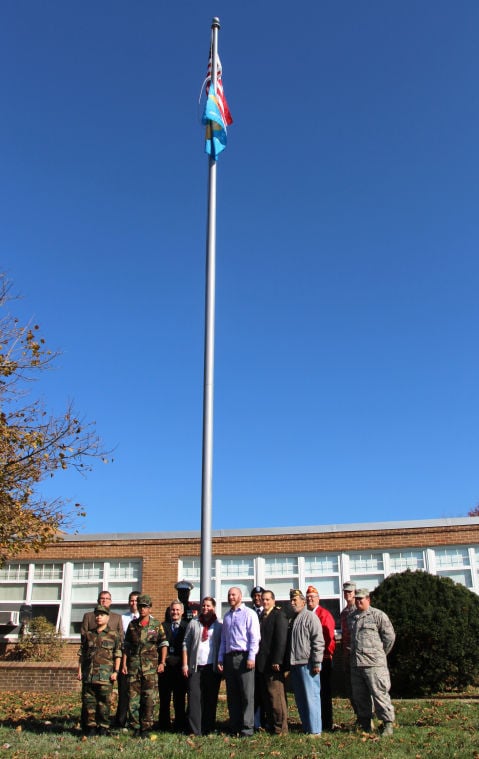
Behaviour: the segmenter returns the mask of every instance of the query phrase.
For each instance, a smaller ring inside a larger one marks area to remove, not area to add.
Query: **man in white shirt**
[[[118,688],[118,705],[115,720],[116,727],[125,727],[127,719],[129,704],[129,697],[128,676],[123,674],[120,669],[117,682]],[[139,591],[132,591],[129,595],[128,601],[129,607],[129,611],[121,616],[122,627],[124,636],[131,621],[139,616],[137,605],[137,600],[140,594]]]

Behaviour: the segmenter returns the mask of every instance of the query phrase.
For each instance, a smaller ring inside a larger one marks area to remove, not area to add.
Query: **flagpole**
[[[214,348],[215,326],[215,289],[216,267],[216,159],[210,154],[209,159],[206,258],[205,332],[204,357],[203,420],[202,477],[201,534],[201,554],[200,599],[211,595],[212,537],[212,486],[213,464],[213,413],[214,391]],[[216,91],[218,33],[220,26],[219,19],[215,16],[212,21],[212,49],[211,83]]]

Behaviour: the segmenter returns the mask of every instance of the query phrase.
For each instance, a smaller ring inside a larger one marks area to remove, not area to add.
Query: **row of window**
[[[355,581],[358,586],[372,590],[389,574],[406,570],[421,570],[448,577],[479,594],[479,545],[406,550],[271,556],[214,557],[211,568],[212,592],[218,601],[218,610],[223,616],[227,609],[227,590],[233,585],[240,587],[245,599],[249,598],[252,587],[258,584],[274,591],[278,601],[288,602],[291,587],[306,589],[310,583],[317,588],[323,605],[329,609],[338,621],[343,602],[342,595],[342,583],[348,580]],[[142,561],[132,560],[36,563],[13,562],[0,568],[0,626],[0,634],[9,632],[6,620],[16,621],[22,605],[27,604],[32,607],[34,616],[46,616],[65,636],[78,635],[83,614],[91,608],[102,588],[110,589],[113,600],[112,608],[120,613],[127,610],[128,594],[133,590],[142,588]],[[178,579],[188,579],[195,585],[190,597],[194,601],[200,601],[200,558],[179,558]]]
[[[112,595],[115,610],[122,613],[128,609],[128,596],[131,591],[141,587],[141,560],[119,560],[113,561],[71,562],[59,563],[9,563],[0,568],[0,621],[6,621],[9,615],[15,622],[23,604],[32,605],[33,616],[44,616],[60,630],[64,636],[79,635],[81,622],[85,612],[91,610],[101,590],[108,587]]]
[[[216,558],[211,562],[212,594],[221,601],[221,614],[227,610],[227,590],[233,584],[241,588],[244,598],[249,598],[251,588],[257,584],[274,591],[277,601],[288,602],[290,588],[298,587],[304,590],[311,584],[317,588],[323,605],[331,611],[339,624],[339,614],[344,603],[342,597],[342,583],[348,580],[356,582],[357,586],[374,590],[387,575],[407,570],[421,570],[447,577],[479,593],[479,546],[457,546],[431,549],[427,548],[410,550],[354,552],[349,553],[284,556]],[[191,595],[192,600],[199,601],[200,558],[184,558],[180,560],[179,575],[188,579],[196,586]]]

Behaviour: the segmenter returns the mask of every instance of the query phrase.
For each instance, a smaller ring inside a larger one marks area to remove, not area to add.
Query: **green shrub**
[[[53,661],[59,661],[61,658],[61,652],[64,646],[64,642],[60,634],[56,632],[55,626],[48,621],[45,617],[40,616],[31,620],[28,626],[28,631],[23,634],[19,639],[15,649],[15,658],[24,661],[34,661],[38,662]]]
[[[371,595],[372,605],[386,612],[395,627],[396,642],[388,658],[392,682],[392,693],[398,696],[421,696],[444,691],[462,690],[468,686],[479,684],[479,597],[464,587],[448,578],[434,576],[425,572],[407,572],[392,575],[385,579]]]

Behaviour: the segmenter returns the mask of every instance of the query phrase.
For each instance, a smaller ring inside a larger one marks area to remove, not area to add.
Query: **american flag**
[[[233,119],[230,112],[224,93],[222,81],[222,65],[218,54],[217,57],[217,68],[216,91],[218,105],[225,125],[227,126],[233,123]],[[210,50],[206,80],[206,95],[208,96],[211,81],[212,63],[212,59],[211,48]]]

